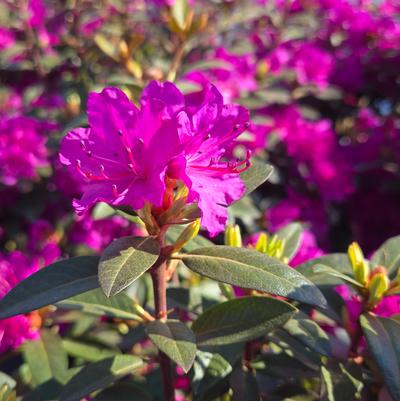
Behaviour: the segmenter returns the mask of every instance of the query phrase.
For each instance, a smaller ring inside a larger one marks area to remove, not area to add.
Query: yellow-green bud
[[[353,269],[354,276],[357,281],[361,284],[365,286],[368,284],[369,275],[370,271],[368,263],[365,259],[362,251],[359,245],[354,241],[348,248],[348,256]]]
[[[235,297],[234,291],[232,286],[228,284],[224,283],[219,283],[219,287],[223,295],[228,299],[234,299]]]
[[[241,236],[240,227],[237,225],[233,225],[235,226],[228,225],[225,232],[225,241],[224,239],[225,244],[234,247],[242,247],[242,240]]]
[[[262,232],[259,236],[255,245],[255,249],[260,252],[265,254],[266,252],[267,254],[268,246],[268,238],[267,234],[263,233]]]
[[[390,283],[388,278],[386,269],[382,267],[377,267],[372,273],[370,278],[369,285],[369,293],[368,304],[372,307],[378,304],[385,294],[389,288]]]
[[[181,248],[198,234],[200,227],[200,219],[197,219],[186,227],[176,240],[174,246],[174,250],[178,252]]]

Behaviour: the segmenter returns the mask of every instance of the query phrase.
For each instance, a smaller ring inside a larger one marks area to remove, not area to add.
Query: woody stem
[[[154,292],[155,314],[156,319],[161,320],[165,320],[167,316],[166,284],[167,286],[166,277],[167,260],[164,256],[160,256],[158,263],[152,268],[151,274]],[[173,372],[170,359],[167,355],[160,351],[159,352],[159,360],[162,377],[165,400],[168,401],[175,401],[175,395],[173,379]]]

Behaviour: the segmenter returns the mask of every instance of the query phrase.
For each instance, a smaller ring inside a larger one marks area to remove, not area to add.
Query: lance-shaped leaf
[[[97,271],[99,258],[94,256],[80,256],[52,264],[40,270],[21,282],[8,293],[0,302],[0,319],[4,319],[16,315],[26,313],[31,311],[87,291],[98,287]]]
[[[64,309],[81,310],[87,313],[99,316],[106,316],[123,319],[134,320],[142,320],[135,311],[134,305],[134,301],[125,294],[122,293],[108,299],[100,289],[96,289],[91,291],[81,294],[58,303],[57,306]]]
[[[93,398],[93,401],[153,401],[153,399],[146,391],[132,383],[126,382],[127,383],[122,382],[104,390]]]
[[[104,347],[87,342],[81,342],[73,340],[67,339],[63,339],[62,342],[63,349],[67,352],[67,354],[73,357],[80,358],[86,361],[91,362],[96,362],[106,358],[114,356],[121,353],[117,347],[116,349]]]
[[[381,265],[388,269],[389,274],[394,275],[400,267],[400,236],[396,236],[387,240],[383,244],[374,254],[371,260],[372,264]]]
[[[137,369],[141,367],[143,363],[141,359],[135,356],[127,355],[117,355],[117,356],[105,359],[86,366],[69,381],[65,386],[60,397],[60,401],[79,401],[84,397],[97,390],[104,388]]]
[[[24,358],[30,369],[33,380],[36,385],[41,384],[53,378],[57,380],[61,380],[65,376],[68,369],[68,357],[62,346],[61,338],[56,334],[48,330],[42,330],[38,340],[26,342],[23,347],[23,352]]]
[[[285,302],[273,298],[259,297],[242,297],[219,304],[215,305],[208,309],[193,323],[192,328],[196,335],[198,345],[206,345],[210,346],[237,343],[247,341],[259,337],[284,324],[294,315],[297,309]]]
[[[353,278],[343,273],[328,266],[322,264],[318,264],[314,266],[313,265],[312,270],[314,274],[322,274],[338,278],[343,281],[356,287],[363,288],[363,285],[358,282]]]
[[[273,167],[270,165],[255,161],[252,161],[252,164],[247,170],[240,174],[240,178],[244,183],[246,188],[245,192],[243,196],[247,195],[253,191],[267,180],[271,175],[273,171]]]
[[[230,377],[230,385],[233,391],[232,401],[260,401],[261,399],[259,392],[257,381],[254,373],[240,365],[235,368]]]
[[[251,249],[228,247],[230,246],[216,246],[197,249],[190,253],[180,255],[185,265],[195,272],[218,281],[245,288],[254,289],[276,295],[282,296],[309,304],[323,307],[327,303],[319,289],[310,281],[293,269],[278,260]]]
[[[331,354],[331,347],[328,335],[326,333],[317,323],[310,319],[308,317],[305,313],[299,312],[294,318],[289,320],[283,327],[285,331],[311,349],[323,355],[330,356]]]
[[[160,350],[176,363],[183,368],[185,372],[188,372],[194,361],[197,349],[195,336],[192,330],[188,328],[185,324],[177,320],[170,320],[166,322],[154,321],[149,323],[146,327],[149,338],[157,347]]]
[[[297,223],[292,223],[287,225],[281,229],[276,233],[279,239],[284,240],[284,247],[282,256],[288,258],[288,260],[294,257],[298,250],[300,245],[302,230],[301,224]]]
[[[389,391],[395,401],[400,401],[400,325],[399,323],[392,319],[378,317],[371,314],[365,314],[360,317],[360,322],[370,350],[378,366]]]
[[[99,279],[101,287],[104,291],[105,295],[109,297],[115,295],[130,285],[145,272],[154,265],[158,258],[160,251],[160,247],[157,241],[151,237],[124,237],[113,241],[105,250],[100,260],[99,267]]]

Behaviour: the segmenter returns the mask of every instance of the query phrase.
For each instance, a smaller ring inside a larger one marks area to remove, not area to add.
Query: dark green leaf
[[[285,241],[284,245],[283,256],[289,260],[293,258],[297,252],[299,248],[301,239],[302,231],[301,224],[297,223],[291,223],[279,230],[276,234],[279,238]]]
[[[230,246],[213,246],[215,247],[200,248],[188,254],[184,254],[180,255],[185,265],[195,272],[218,281],[238,286],[244,288],[254,289],[300,301],[306,303],[323,307],[326,303],[322,294],[315,285],[295,270],[284,264],[278,260],[251,249],[228,247]]]
[[[103,388],[111,384],[142,366],[143,364],[142,360],[136,356],[126,355],[117,355],[117,356],[105,359],[86,366],[68,382],[63,389],[60,397],[60,401],[80,401],[82,398],[95,391]]]
[[[387,240],[383,244],[374,254],[371,260],[372,264],[379,265],[386,267],[388,270],[389,274],[396,274],[398,269],[400,268],[400,236],[396,236]]]
[[[245,171],[240,174],[240,178],[244,183],[246,188],[245,192],[243,196],[247,195],[253,191],[262,184],[269,178],[273,171],[273,166],[266,164],[260,162],[252,161],[252,165]]]
[[[170,320],[166,322],[156,321],[150,322],[147,326],[147,332],[150,339],[157,347],[176,363],[183,368],[185,372],[188,372],[192,365],[196,354],[196,339],[194,333],[183,323],[177,320]]]
[[[353,400],[361,398],[359,393],[362,388],[362,382],[353,377],[343,364],[337,364],[338,366],[321,367],[321,395],[320,397],[321,401],[332,401]]]
[[[16,315],[26,313],[31,311],[98,287],[97,270],[99,258],[94,256],[81,256],[54,263],[40,270],[20,283],[9,292],[0,302],[0,319],[4,319]]]
[[[245,368],[240,365],[234,369],[230,377],[230,385],[233,391],[232,401],[260,401],[260,396],[257,382],[254,373]]]
[[[109,297],[115,295],[127,287],[151,267],[152,267],[157,260],[160,252],[160,248],[158,242],[152,237],[124,237],[113,241],[105,250],[100,260],[99,267],[99,278],[100,284],[105,294]]]
[[[232,366],[220,354],[198,351],[196,357],[193,367],[194,376],[192,382],[193,390],[196,395],[196,400],[213,400],[225,392],[229,389],[228,376],[232,370]]]
[[[392,319],[378,317],[371,314],[365,314],[360,317],[360,322],[370,350],[378,366],[389,391],[395,401],[400,401],[400,324],[396,321]]]
[[[132,383],[125,383],[121,382],[103,391],[93,398],[93,401],[153,401],[152,397],[145,391],[141,388]]]
[[[60,308],[69,309],[76,309],[84,311],[84,312],[98,316],[106,316],[123,319],[134,320],[142,320],[135,312],[133,305],[133,300],[123,293],[117,295],[108,299],[100,289],[96,289],[91,291],[81,294],[63,301],[57,304]]]
[[[214,306],[208,309],[193,323],[192,328],[196,335],[198,344],[211,346],[229,344],[247,341],[259,337],[276,328],[286,323],[295,313],[296,309],[288,303],[271,298],[261,297],[244,297],[228,301]]]
[[[49,330],[42,330],[38,340],[26,342],[23,347],[23,352],[24,358],[30,369],[32,375],[33,381],[36,385],[41,384],[53,378],[57,380],[62,380],[65,376],[68,369],[68,360],[67,355],[62,347],[61,337]]]
[[[317,323],[310,319],[309,319],[307,315],[301,312],[294,317],[294,318],[289,320],[283,327],[284,330],[307,346],[311,349],[323,355],[330,356],[331,354],[331,347],[328,335],[326,333]]]
[[[38,386],[24,397],[22,401],[59,401],[59,398],[64,385],[75,375],[79,372],[80,368],[72,368],[67,371],[64,378],[60,379],[62,380],[51,379],[42,384]]]

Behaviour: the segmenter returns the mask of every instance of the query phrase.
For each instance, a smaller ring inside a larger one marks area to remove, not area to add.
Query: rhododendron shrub
[[[220,0],[95,1],[5,0],[0,8],[0,401],[111,401],[138,400],[168,401],[359,400],[400,401],[400,261],[399,178],[400,9],[396,1],[309,0],[305,1]]]

